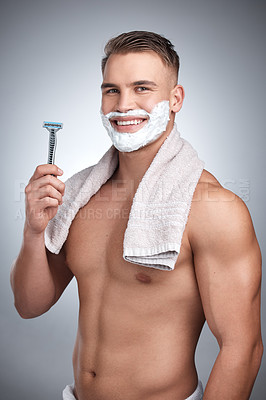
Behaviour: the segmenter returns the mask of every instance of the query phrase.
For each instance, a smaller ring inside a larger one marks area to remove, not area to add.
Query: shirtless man
[[[202,398],[194,393],[199,382],[194,362],[195,350],[205,319],[220,345],[220,351],[212,370],[203,396],[204,400],[244,400],[249,398],[261,361],[263,349],[260,328],[260,304],[261,254],[248,209],[241,199],[223,187],[212,174],[204,169],[196,187],[179,255],[174,270],[169,272],[142,266],[125,261],[122,256],[123,238],[133,197],[138,185],[163,142],[173,127],[175,114],[181,109],[184,97],[183,87],[177,83],[178,58],[169,41],[153,33],[134,32],[119,36],[116,40],[120,47],[109,46],[109,53],[103,63],[102,110],[104,115],[113,111],[124,113],[130,110],[143,109],[149,113],[158,102],[169,99],[170,119],[166,129],[158,139],[132,152],[119,152],[119,165],[113,175],[76,215],[62,249],[58,255],[50,253],[45,247],[44,232],[48,222],[54,217],[63,201],[65,185],[58,178],[63,172],[55,165],[41,165],[37,167],[26,189],[26,218],[22,248],[10,274],[17,312],[24,318],[34,318],[48,311],[57,301],[73,277],[77,279],[80,304],[79,324],[73,358],[75,384],[73,392],[65,395],[65,399],[92,400],[178,400]],[[132,125],[132,134],[140,129],[140,125]],[[165,53],[170,54],[172,61],[166,61]],[[123,126],[116,126],[117,131],[124,132]],[[110,218],[110,209],[114,212]]]

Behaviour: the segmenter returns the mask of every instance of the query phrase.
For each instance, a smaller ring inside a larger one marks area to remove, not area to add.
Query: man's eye
[[[110,89],[105,92],[109,94],[110,93],[111,94],[119,92],[117,91],[119,90],[112,88],[114,89]]]
[[[149,90],[147,87],[138,87],[135,89],[139,92],[141,92]]]

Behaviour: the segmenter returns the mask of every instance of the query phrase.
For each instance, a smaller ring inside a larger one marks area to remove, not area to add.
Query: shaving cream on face
[[[100,111],[102,122],[115,147],[122,152],[132,152],[146,145],[155,141],[166,129],[169,119],[169,115],[170,111],[169,106],[169,101],[161,101],[155,105],[150,114],[142,109],[131,110],[126,113],[115,112],[111,112],[105,115]],[[148,117],[147,123],[139,130],[133,133],[127,132],[119,132],[111,125],[110,119],[116,117],[127,117],[129,116],[141,116]]]

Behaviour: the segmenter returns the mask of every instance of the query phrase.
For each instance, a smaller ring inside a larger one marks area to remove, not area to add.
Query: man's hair
[[[107,61],[112,54],[124,54],[138,52],[153,51],[158,54],[164,63],[168,66],[173,68],[176,73],[176,77],[178,80],[178,75],[180,62],[179,61],[179,57],[175,50],[173,44],[169,40],[162,36],[158,34],[153,32],[143,31],[130,31],[132,32],[123,33],[109,40],[105,46],[104,50],[105,56],[102,60],[102,74],[104,71]]]

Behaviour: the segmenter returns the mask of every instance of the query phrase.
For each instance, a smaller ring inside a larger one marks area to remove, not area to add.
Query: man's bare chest
[[[70,268],[78,280],[90,274],[92,277],[94,272],[97,277],[100,274],[107,276],[125,284],[131,281],[139,282],[143,284],[151,283],[167,283],[170,279],[171,283],[176,279],[180,282],[183,273],[189,273],[190,278],[194,279],[190,273],[193,269],[193,258],[186,231],[184,231],[180,253],[174,271],[168,272],[142,266],[128,262],[123,259],[123,242],[132,203],[132,197],[125,200],[110,192],[109,186],[102,188],[77,214],[70,228],[68,239],[66,245],[66,250],[67,262]]]

